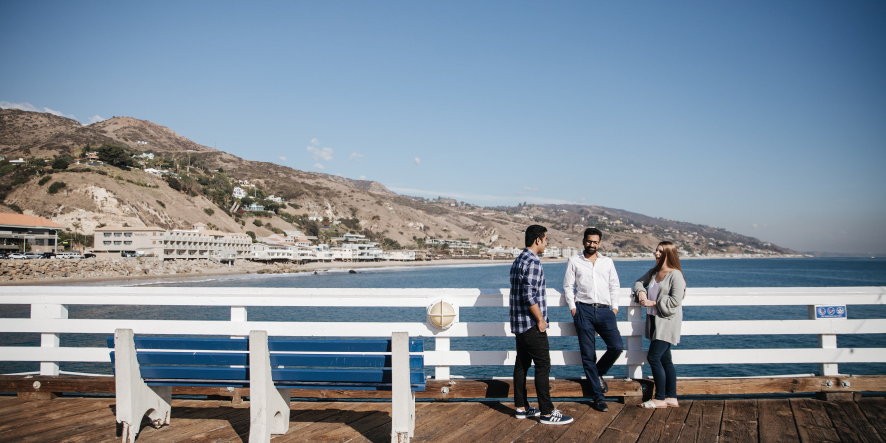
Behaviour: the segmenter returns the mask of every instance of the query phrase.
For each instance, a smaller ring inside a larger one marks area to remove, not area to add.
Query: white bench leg
[[[270,441],[271,434],[284,434],[289,430],[290,408],[290,389],[277,389],[273,384],[268,346],[268,337],[266,331],[250,331],[249,340],[250,390],[250,420],[249,443],[264,443]]]
[[[408,443],[414,435],[415,419],[415,394],[411,389],[409,355],[409,337],[407,332],[394,332],[392,336],[392,422],[391,443]]]
[[[171,404],[171,386],[148,387],[141,377],[134,342],[134,335],[132,329],[117,329],[115,333],[115,365],[116,405],[116,421],[123,424],[122,442],[127,443],[134,443],[142,418],[146,413],[151,420],[154,427],[159,427],[170,422]]]

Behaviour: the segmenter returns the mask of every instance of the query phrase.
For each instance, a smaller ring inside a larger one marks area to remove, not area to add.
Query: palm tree
[[[74,239],[74,244],[76,244],[79,239],[79,235],[78,233],[81,227],[82,226],[80,222],[76,221],[71,224],[74,229],[75,234]],[[72,250],[73,248],[73,243],[72,245]]]

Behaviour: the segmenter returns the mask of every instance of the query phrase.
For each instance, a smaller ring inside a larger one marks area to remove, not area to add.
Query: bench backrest
[[[389,390],[391,386],[391,339],[322,340],[312,339],[268,339],[273,383],[280,388],[316,388]],[[200,386],[249,387],[249,339],[208,338],[136,337],[134,341],[141,376],[149,386]],[[410,355],[410,382],[413,390],[424,390],[425,383],[423,355]],[[409,353],[423,353],[423,340],[410,339]],[[114,343],[113,337],[108,337],[108,346],[113,349]],[[114,351],[110,357],[114,363]]]

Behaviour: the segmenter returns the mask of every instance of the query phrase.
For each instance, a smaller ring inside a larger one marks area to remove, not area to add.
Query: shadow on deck
[[[790,442],[839,441],[886,442],[886,397],[866,397],[856,401],[823,401],[807,398],[783,399],[684,400],[679,408],[648,410],[609,401],[610,412],[602,414],[590,408],[588,402],[560,402],[555,405],[576,420],[573,424],[557,426],[542,425],[533,419],[516,420],[510,405],[494,401],[417,403],[416,442],[537,442],[732,442]],[[64,397],[49,401],[26,401],[13,397],[0,397],[0,441],[33,442],[59,441],[74,442],[118,442],[113,399]],[[273,438],[273,442],[390,442],[390,402],[293,402],[289,433]],[[138,442],[248,442],[249,404],[233,405],[227,401],[201,400],[174,400],[171,424],[155,430],[144,421]]]

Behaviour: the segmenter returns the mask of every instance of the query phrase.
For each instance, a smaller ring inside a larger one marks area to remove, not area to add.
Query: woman
[[[673,242],[665,241],[659,243],[655,251],[656,265],[635,282],[633,289],[634,298],[643,306],[647,307],[647,315],[645,336],[651,341],[647,357],[653,376],[655,387],[654,399],[641,403],[640,407],[653,408],[679,407],[676,395],[676,374],[672,361],[670,347],[679,343],[682,319],[682,301],[685,296],[686,284],[681,268],[677,249]]]

